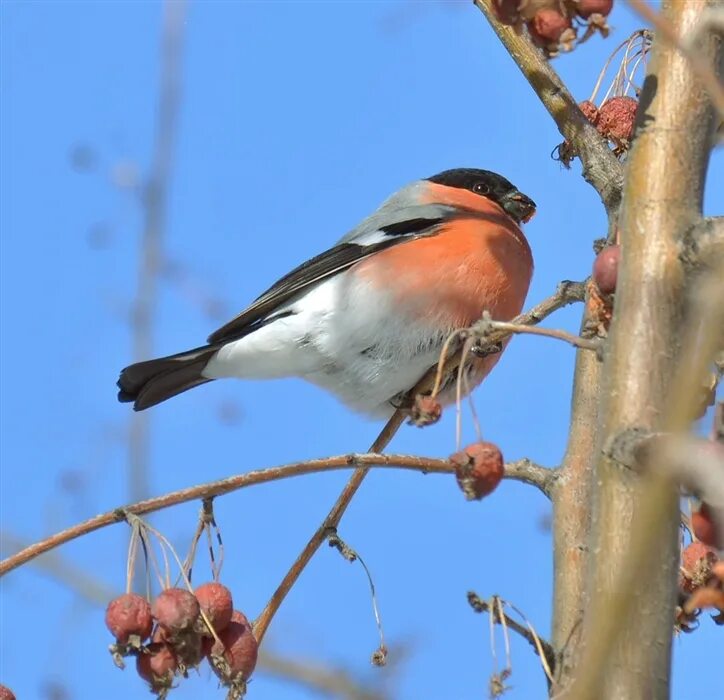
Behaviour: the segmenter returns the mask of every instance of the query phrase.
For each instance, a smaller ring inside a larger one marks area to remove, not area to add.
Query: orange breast
[[[355,273],[393,296],[410,319],[429,321],[434,326],[451,330],[468,326],[480,318],[487,309],[496,320],[509,320],[520,312],[526,297],[533,270],[532,256],[529,245],[518,226],[494,204],[488,217],[480,212],[474,217],[457,220],[442,226],[437,235],[402,243],[374,255],[355,266]]]

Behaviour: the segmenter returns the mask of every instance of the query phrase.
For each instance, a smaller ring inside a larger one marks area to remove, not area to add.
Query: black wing
[[[386,236],[380,241],[366,245],[355,243],[342,243],[311,259],[299,266],[283,277],[253,302],[250,306],[229,322],[210,335],[207,341],[211,344],[223,343],[238,339],[262,326],[269,315],[290,299],[305,289],[350,267],[361,260],[375,253],[402,242],[434,233],[443,219],[416,219],[399,223],[380,229]]]

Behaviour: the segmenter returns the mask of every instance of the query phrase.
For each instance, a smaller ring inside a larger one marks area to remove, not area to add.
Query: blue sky
[[[560,139],[556,129],[478,11],[466,2],[199,2],[188,7],[183,60],[183,91],[165,234],[166,273],[162,280],[154,343],[158,355],[194,346],[288,269],[330,245],[400,185],[450,167],[469,166],[498,170],[536,200],[539,214],[526,229],[537,261],[529,303],[550,294],[559,280],[585,278],[592,263],[591,241],[605,234],[605,218],[596,196],[574,169],[566,172],[548,156]],[[115,401],[116,374],[131,358],[129,315],[136,282],[142,214],[134,184],[150,167],[158,89],[161,5],[153,2],[5,2],[1,4],[0,171],[2,270],[1,529],[32,540],[126,501],[128,407]],[[326,547],[319,552],[273,623],[268,639],[269,648],[343,665],[365,677],[394,677],[394,697],[406,700],[483,698],[492,667],[486,619],[468,608],[465,592],[498,593],[523,610],[544,637],[548,632],[551,591],[551,541],[543,526],[549,506],[533,489],[508,482],[483,503],[466,503],[450,479],[380,470],[368,478],[339,532],[362,555],[374,576],[388,642],[409,647],[405,662],[395,669],[371,670],[367,659],[377,643],[365,576]],[[272,382],[216,382],[158,407],[152,411],[151,489],[158,493],[260,467],[366,449],[381,426],[352,413],[314,387],[288,380]],[[141,680],[112,666],[101,610],[38,569],[28,566],[1,581],[0,678],[24,700],[47,698],[47,683],[62,683],[71,698],[146,698]],[[262,486],[219,499],[215,508],[227,548],[224,575],[241,609],[254,617],[335,498],[347,474],[333,473]],[[528,456],[545,465],[556,465],[565,446],[573,350],[547,339],[518,337],[475,398],[485,436],[499,444],[508,460]],[[63,547],[62,558],[113,589],[124,586],[127,530],[120,524]],[[703,618],[700,631],[675,642],[674,698],[712,694],[717,674],[695,672],[720,657],[714,624]],[[596,38],[554,63],[578,98],[587,98],[607,54],[638,25],[619,1],[610,20],[616,31],[608,41]],[[392,450],[442,457],[455,450],[453,411],[427,430],[403,427]],[[544,697],[544,679],[526,643],[513,639],[512,698]],[[152,521],[184,551],[195,524],[196,504],[157,515]],[[317,696],[259,673],[251,687],[249,698],[302,699]],[[177,698],[223,697],[206,671],[174,691]],[[724,191],[724,158],[713,156],[706,213],[718,213],[714,193]],[[550,324],[576,330],[580,308],[561,311]],[[474,438],[471,419],[465,415],[465,439]]]

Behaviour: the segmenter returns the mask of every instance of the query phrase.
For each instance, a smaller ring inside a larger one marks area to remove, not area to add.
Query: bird
[[[456,330],[469,327],[487,311],[494,320],[508,321],[521,312],[533,273],[533,256],[522,227],[536,212],[535,202],[502,176],[491,171],[474,168],[455,168],[406,184],[333,246],[287,273],[234,318],[210,335],[205,345],[165,357],[138,362],[123,369],[117,383],[120,402],[132,402],[135,411],[144,410],[192,388],[222,378],[270,379],[293,376],[302,378],[332,393],[351,409],[375,418],[389,417],[401,404],[402,399],[437,361],[446,340]],[[466,388],[475,388],[495,366],[506,343],[496,352],[473,358],[467,369]],[[444,405],[455,400],[454,382],[450,379],[437,399]]]

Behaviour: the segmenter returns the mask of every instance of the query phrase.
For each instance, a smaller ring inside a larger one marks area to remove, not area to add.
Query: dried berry
[[[624,96],[618,96],[609,99],[600,106],[597,127],[600,133],[620,147],[627,148],[633,136],[636,111],[638,106],[638,101],[632,97]]]
[[[173,651],[178,663],[179,670],[183,672],[188,668],[196,667],[205,657],[203,642],[204,638],[195,627],[172,631],[158,625],[154,631],[152,638],[152,642],[167,644]]]
[[[119,644],[127,644],[131,636],[138,636],[138,642],[142,642],[148,638],[151,633],[153,624],[150,605],[146,599],[138,594],[128,593],[117,597],[110,602],[106,610],[105,621],[106,625]]]
[[[587,19],[596,13],[604,17],[610,14],[613,6],[613,0],[577,0],[576,5],[576,11],[578,15],[585,19]]]
[[[161,592],[152,604],[152,615],[162,627],[171,632],[183,631],[193,627],[199,615],[200,609],[199,604],[195,596],[187,590],[178,588],[170,588]]]
[[[209,660],[217,676],[224,682],[246,681],[252,674],[256,665],[258,653],[258,644],[250,624],[245,616],[240,611],[234,611],[229,625],[219,633],[220,642],[215,642],[209,655]]]
[[[217,633],[226,628],[231,620],[233,609],[233,603],[231,593],[227,587],[217,582],[209,582],[202,585],[195,589],[195,594],[200,606],[201,610],[207,617]],[[206,632],[210,633],[207,629]]]
[[[146,647],[145,651],[137,656],[136,668],[139,676],[149,683],[153,691],[162,691],[170,688],[176,671],[178,667],[178,662],[170,645],[163,643],[154,643]]]
[[[10,689],[3,685],[0,685],[0,700],[16,700],[14,693]]]
[[[501,23],[513,26],[520,22],[519,5],[525,0],[493,0],[492,5],[493,12]]]
[[[617,282],[617,275],[621,254],[621,250],[620,245],[613,245],[605,248],[596,256],[593,267],[593,278],[601,293],[607,295],[615,293]]]
[[[468,500],[479,499],[493,492],[504,476],[504,465],[502,453],[496,445],[486,442],[478,442],[468,446],[462,451],[454,454],[449,458],[456,466],[456,477],[459,485]]]
[[[419,427],[424,427],[435,423],[439,421],[442,414],[442,405],[434,397],[418,394],[415,399],[410,415],[410,422]]]
[[[591,124],[596,125],[598,120],[599,112],[598,108],[591,100],[585,100],[577,104],[585,116]]]
[[[704,544],[718,549],[720,548],[718,540],[717,526],[713,518],[708,504],[702,503],[698,511],[692,513],[691,523],[694,535],[699,540]]]
[[[683,550],[682,555],[681,567],[683,569],[680,581],[680,587],[686,591],[690,592],[708,584],[712,580],[713,576],[712,570],[714,565],[718,560],[717,552],[701,542],[692,542]]]
[[[576,34],[570,18],[564,15],[557,9],[553,7],[545,7],[538,10],[533,17],[527,24],[529,33],[534,44],[544,49],[549,56],[555,56],[560,50],[567,51],[571,50],[575,42]]]

